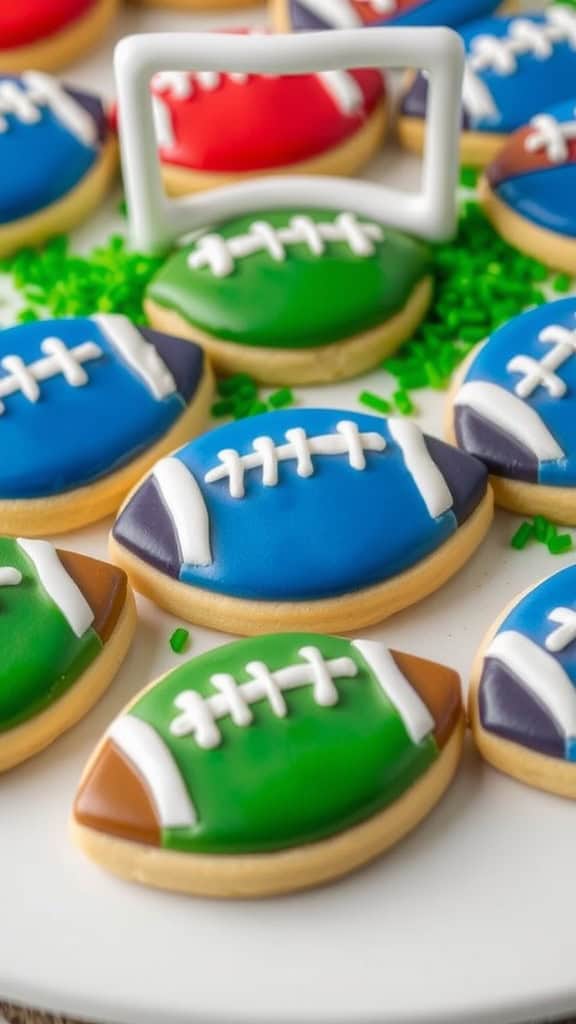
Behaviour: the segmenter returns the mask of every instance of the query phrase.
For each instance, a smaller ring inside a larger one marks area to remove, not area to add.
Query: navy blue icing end
[[[514,674],[496,659],[488,658],[485,662],[478,694],[480,720],[484,729],[502,738],[551,757],[564,759],[565,753],[564,738],[548,712],[521,684]]]
[[[459,525],[465,522],[478,506],[486,495],[488,480],[487,468],[480,461],[463,451],[433,437],[425,436],[426,446],[431,457],[442,473],[453,498],[453,511]]]
[[[140,331],[145,340],[153,344],[163,361],[174,377],[179,393],[187,403],[192,399],[198,389],[205,367],[205,358],[204,353],[200,346],[190,341],[153,330],[149,328],[141,327]]]
[[[537,457],[529,450],[494,424],[489,422],[473,410],[465,406],[455,406],[454,411],[454,424],[457,443],[462,450],[480,459],[492,474],[515,480],[533,483],[538,483],[539,465]]]
[[[169,513],[163,501],[153,476],[150,476],[134,494],[120,514],[112,530],[113,536],[118,543],[151,566],[174,578],[179,579],[181,559],[174,527]]]

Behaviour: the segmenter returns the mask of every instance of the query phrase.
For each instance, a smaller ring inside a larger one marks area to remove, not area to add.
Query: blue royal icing
[[[33,322],[0,332],[0,500],[29,499],[50,496],[86,485],[116,470],[161,438],[173,425],[194,394],[203,371],[203,352],[191,343],[133,327],[123,316]]]
[[[342,411],[305,409],[276,412],[233,423],[198,438],[159,466],[122,511],[113,530],[116,539],[150,564],[187,583],[221,593],[254,600],[316,600],[360,589],[394,576],[425,558],[451,537],[486,493],[485,469],[474,459],[457,460],[458,450],[433,439],[424,439],[415,424],[402,425],[424,449],[424,462],[438,478],[442,503],[429,506],[394,434],[394,421]],[[232,476],[213,480],[211,474],[231,450],[233,459],[254,453],[254,442],[269,454],[256,459],[259,465],[243,469],[242,496],[234,497]],[[364,468],[356,469],[337,425],[344,421],[382,445],[383,450],[367,447],[363,451]],[[295,444],[286,458],[272,454],[291,440],[293,429],[304,430],[304,445],[311,444],[309,473],[303,477]],[[343,443],[337,453],[324,451],[335,438]],[[177,461],[175,486],[171,465]],[[195,524],[191,536],[186,536],[190,523]]]
[[[423,0],[415,6],[406,10],[399,10],[386,15],[369,24],[376,26],[383,25],[427,26],[444,25],[453,27],[488,14],[495,10],[500,5],[500,0]],[[332,27],[328,18],[314,13],[314,6],[308,6],[305,0],[290,0],[291,24],[296,30],[309,30]]]
[[[104,118],[101,103],[90,96],[86,96],[64,89],[54,78],[38,73],[30,73],[20,77],[0,76],[0,224],[7,224],[40,211],[61,199],[78,185],[95,164],[99,156]]]
[[[574,92],[574,77],[576,73],[576,12],[557,4],[544,13],[518,17],[492,17],[473,22],[460,30],[467,56],[463,98],[463,126],[467,131],[510,133],[526,123],[540,110],[571,97]],[[403,100],[403,111],[407,116],[424,117],[426,112],[427,91],[424,78],[419,74]]]
[[[574,728],[576,721],[576,566],[569,566],[543,581],[521,599],[505,618],[486,651],[478,695],[480,716],[484,729],[548,755],[576,761],[576,735]]]

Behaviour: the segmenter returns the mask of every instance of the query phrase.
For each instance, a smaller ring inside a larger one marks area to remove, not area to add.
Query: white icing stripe
[[[144,782],[152,798],[161,827],[166,829],[191,828],[197,824],[197,813],[183,782],[181,775],[171,753],[161,737],[152,726],[133,715],[127,714],[120,717],[111,725],[107,735],[134,767]]]
[[[570,157],[570,142],[576,140],[576,120],[561,122],[551,115],[547,114],[542,114],[534,117],[530,122],[533,131],[526,135],[524,142],[524,149],[530,153],[537,153],[544,149],[549,161],[554,164],[561,164],[567,162]],[[574,113],[576,117],[576,107]]]
[[[499,428],[526,447],[541,461],[555,461],[564,457],[564,452],[536,411],[515,395],[498,385],[481,381],[471,381],[464,384],[455,398],[455,406],[468,407]]]
[[[411,474],[431,517],[436,518],[453,508],[453,498],[444,478],[428,451],[423,433],[416,424],[397,418],[391,418],[387,421],[392,436],[401,449],[406,467]]]
[[[135,371],[157,400],[165,399],[175,393],[177,389],[173,375],[166,366],[154,346],[145,340],[137,329],[125,316],[117,314],[96,314],[92,318],[131,369]]]
[[[210,525],[208,511],[201,491],[193,475],[187,467],[177,457],[165,457],[154,467],[153,476],[171,518],[175,531],[182,562],[189,565],[200,566],[210,566],[213,562],[210,539]]]
[[[343,29],[361,27],[362,21],[349,0],[299,0],[299,5],[332,27]]]
[[[545,644],[547,650],[553,653],[560,653],[576,641],[576,610],[569,608],[559,607],[552,610],[547,618],[553,623],[557,624],[557,628],[550,633],[546,639]]]
[[[36,403],[41,397],[39,383],[61,375],[65,378],[67,384],[72,387],[82,387],[88,383],[88,376],[82,364],[101,358],[103,354],[102,349],[93,342],[85,342],[69,350],[62,340],[54,337],[48,337],[42,341],[40,348],[46,357],[26,365],[19,355],[9,355],[0,359],[0,365],[6,372],[6,376],[0,376],[0,417],[5,411],[5,405],[1,400],[20,391],[30,403]]]
[[[360,86],[352,75],[347,72],[336,70],[321,72],[318,76],[327,92],[340,112],[348,116],[352,116],[362,111],[364,104],[364,97]]]
[[[6,115],[11,115],[25,124],[36,124],[41,118],[41,107],[48,106],[63,126],[82,143],[93,148],[98,141],[96,125],[89,113],[50,76],[39,72],[30,71],[23,74],[19,82],[8,80],[0,82],[0,134],[9,130],[9,123]]]
[[[86,633],[94,620],[94,615],[82,592],[63,566],[54,547],[49,542],[19,538],[17,543],[33,564],[41,585],[65,618],[75,635],[80,638]]]
[[[374,256],[376,245],[384,241],[385,235],[381,225],[359,221],[353,213],[342,213],[332,222],[316,222],[306,216],[294,216],[286,228],[275,228],[265,221],[256,221],[251,225],[248,233],[227,238],[215,233],[202,236],[186,260],[190,270],[208,269],[217,277],[227,277],[235,271],[236,261],[264,251],[275,261],[282,262],[286,259],[286,248],[295,245],[306,245],[314,256],[322,256],[326,250],[326,243],[342,243],[348,246],[354,255],[365,258]]]
[[[254,440],[252,453],[242,455],[234,449],[224,449],[218,453],[219,464],[207,472],[204,479],[209,484],[228,479],[230,493],[233,498],[240,499],[245,496],[245,473],[253,469],[262,469],[262,485],[272,488],[278,484],[278,466],[279,462],[296,461],[297,475],[304,478],[314,475],[313,455],[347,455],[350,467],[358,471],[364,471],[367,466],[365,452],[383,452],[386,448],[386,442],[383,436],[375,432],[361,433],[357,424],[352,421],[341,421],[337,425],[335,434],[308,437],[304,429],[299,427],[288,430],[285,434],[287,444],[276,446],[271,438],[261,437]]]
[[[380,686],[401,717],[409,736],[415,744],[419,744],[434,731],[435,723],[429,710],[415,689],[401,672],[388,649],[379,642],[356,640],[351,643],[365,660]]]
[[[314,702],[322,707],[331,707],[339,703],[339,694],[333,680],[344,678],[355,678],[358,674],[358,668],[353,659],[347,657],[325,660],[320,650],[312,646],[302,648],[298,653],[304,662],[271,671],[264,663],[255,662],[245,665],[245,672],[253,678],[239,685],[232,675],[221,673],[211,676],[209,681],[217,692],[206,698],[194,690],[182,691],[175,699],[174,704],[180,713],[171,721],[170,732],[179,738],[191,735],[203,750],[218,747],[222,739],[218,721],[229,716],[238,728],[248,728],[253,722],[251,706],[260,701],[267,700],[276,717],[286,717],[288,709],[282,693],[312,685]]]
[[[20,571],[14,567],[7,566],[5,567],[0,566],[0,587],[5,586],[18,586],[22,581],[22,575]]]
[[[576,694],[573,684],[561,665],[554,657],[526,636],[516,631],[505,631],[496,635],[485,654],[485,659],[493,658],[499,661],[517,677],[520,683],[536,697],[549,711],[560,729],[566,737],[576,737]]]

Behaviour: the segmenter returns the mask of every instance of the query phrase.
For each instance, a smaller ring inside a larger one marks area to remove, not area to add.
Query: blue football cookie
[[[515,132],[487,170],[481,185],[481,195],[484,209],[499,232],[516,247],[555,268],[576,275],[576,101],[576,86],[573,98],[534,116],[527,125]]]
[[[444,25],[454,27],[491,13],[500,5],[500,0],[271,0],[277,27],[285,31],[314,31],[324,29],[346,29],[367,26],[427,26]]]
[[[520,315],[498,330],[478,349],[465,366],[453,393],[448,436],[463,450],[483,461],[491,474],[497,503],[522,514],[543,514],[560,523],[576,524],[576,297],[570,297],[538,307]]]
[[[573,97],[576,71],[576,11],[557,3],[543,12],[514,17],[492,17],[473,22],[461,30],[467,56],[463,89],[461,158],[464,164],[484,167],[494,159],[510,134],[526,124],[541,110]],[[399,123],[399,134],[405,146],[420,153],[423,147],[428,88],[425,74],[421,72],[410,78],[403,98]]]
[[[103,197],[116,168],[116,143],[111,133],[102,103],[96,96],[66,87],[47,74],[31,71],[18,76],[0,76],[0,257],[28,245],[36,245],[52,235],[69,229],[86,218]]]
[[[97,315],[87,318],[40,321],[4,330],[0,335],[0,518],[4,533],[42,535],[78,527],[114,512],[131,486],[163,454],[194,436],[203,427],[212,394],[212,376],[201,349],[194,344],[134,325],[122,315]]]
[[[125,503],[112,530],[111,559],[127,570],[135,586],[163,606],[192,621],[228,632],[254,634],[278,627],[285,629],[351,630],[380,620],[434,591],[460,568],[485,535],[492,518],[492,497],[484,467],[477,460],[440,441],[423,435],[416,425],[404,419],[385,419],[336,410],[303,409],[274,412],[232,423],[202,436],[170,457],[161,460]]]
[[[483,643],[475,662],[470,698],[470,712],[476,742],[483,756],[499,769],[533,786],[574,798],[576,791],[576,566],[570,566],[549,577],[518,597],[492,628]]]

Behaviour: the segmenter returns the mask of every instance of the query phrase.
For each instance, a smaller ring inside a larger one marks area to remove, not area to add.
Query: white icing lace
[[[96,126],[91,116],[50,76],[37,72],[27,72],[17,80],[4,79],[0,81],[0,134],[6,133],[10,127],[7,114],[17,119],[24,124],[31,125],[38,123],[42,116],[42,107],[50,107],[55,115],[68,130],[86,145],[92,146],[97,142]]]
[[[286,248],[295,245],[305,245],[313,255],[320,257],[326,252],[326,243],[345,243],[354,255],[367,258],[375,253],[375,244],[384,241],[384,231],[379,224],[359,222],[354,214],[342,213],[332,222],[316,223],[308,216],[294,216],[286,228],[276,228],[265,221],[257,221],[251,225],[248,233],[230,238],[225,238],[218,234],[207,234],[199,239],[193,252],[188,255],[187,263],[191,270],[209,269],[216,277],[229,276],[235,269],[236,261],[257,253],[266,252],[276,263],[286,260]]]
[[[262,662],[252,662],[246,665],[245,671],[252,679],[240,685],[230,674],[214,674],[209,681],[218,693],[206,698],[195,691],[184,691],[177,696],[174,702],[180,713],[171,723],[170,732],[179,737],[193,735],[200,748],[213,749],[221,743],[221,733],[217,723],[221,719],[229,716],[237,727],[246,728],[253,722],[252,705],[261,700],[267,700],[272,711],[278,717],[286,717],[288,710],[283,693],[304,686],[312,686],[314,700],[319,706],[330,707],[338,703],[339,697],[334,679],[352,678],[358,675],[358,667],[351,658],[344,657],[326,661],[317,647],[303,647],[298,653],[304,662],[272,671]]]
[[[536,115],[529,123],[534,130],[527,135],[524,142],[524,147],[527,152],[536,153],[545,150],[547,157],[552,163],[559,164],[567,162],[570,157],[570,150],[569,143],[576,139],[576,121],[559,122],[556,118],[548,114]]]
[[[252,442],[253,452],[242,456],[236,449],[224,449],[217,454],[221,462],[205,475],[205,482],[209,484],[228,479],[231,498],[242,499],[245,495],[245,473],[253,469],[262,469],[262,484],[267,487],[275,487],[279,481],[278,466],[280,462],[296,460],[296,471],[298,476],[306,478],[314,475],[313,455],[348,455],[350,467],[358,471],[366,469],[365,451],[382,452],[387,446],[383,436],[376,432],[361,433],[356,423],[349,421],[342,421],[337,424],[336,433],[309,438],[303,428],[299,427],[286,431],[285,435],[287,443],[283,445],[276,445],[271,437],[259,437]]]
[[[549,325],[539,335],[539,341],[555,346],[540,361],[526,355],[518,355],[508,362],[507,367],[508,372],[519,373],[523,375],[516,385],[515,392],[519,397],[525,399],[530,397],[538,387],[543,386],[553,398],[563,398],[567,392],[567,383],[555,372],[576,353],[576,330],[572,330],[559,325]]]
[[[5,586],[18,586],[22,581],[22,575],[20,571],[14,567],[8,566],[4,567],[0,566],[0,587]]]
[[[479,35],[471,41],[471,53],[466,63],[464,86],[464,106],[473,117],[484,118],[497,115],[497,109],[489,89],[479,76],[481,72],[490,70],[502,76],[514,75],[518,68],[518,57],[529,55],[540,61],[550,59],[556,44],[567,43],[576,50],[576,13],[559,5],[547,10],[545,23],[535,23],[526,18],[517,18],[511,22],[506,36]]]
[[[0,417],[5,411],[5,406],[1,400],[20,391],[29,402],[36,403],[40,397],[40,383],[54,377],[62,375],[71,387],[80,387],[85,385],[89,378],[83,367],[84,363],[103,357],[103,350],[95,342],[87,342],[79,345],[72,349],[68,349],[62,340],[51,336],[43,340],[40,347],[46,357],[27,365],[19,355],[8,355],[0,360],[0,365],[6,372],[6,376],[0,376]]]
[[[563,607],[558,607],[548,614],[548,619],[553,623],[557,624],[558,628],[552,631],[546,639],[545,644],[547,650],[553,653],[560,653],[576,641],[576,610]]]

